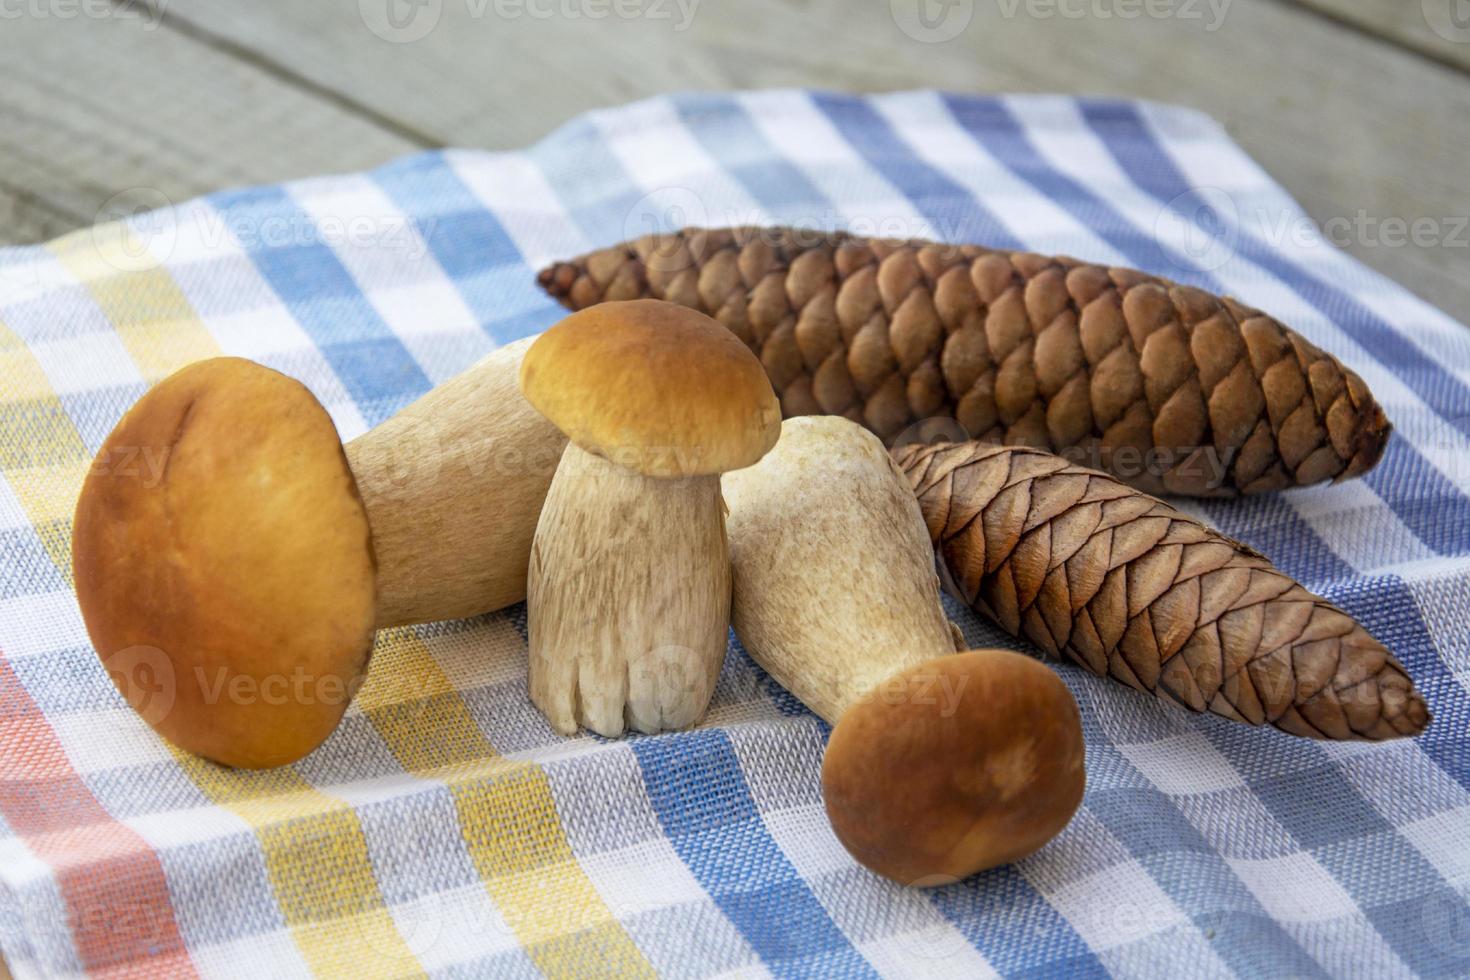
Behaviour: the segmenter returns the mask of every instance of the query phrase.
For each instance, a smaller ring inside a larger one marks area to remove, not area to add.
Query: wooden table
[[[38,242],[109,215],[117,202],[178,201],[222,187],[364,168],[417,149],[443,145],[501,148],[525,145],[579,111],[674,89],[809,86],[868,91],[927,86],[964,91],[1046,91],[1143,97],[1192,105],[1213,114],[1321,223],[1364,216],[1371,230],[1344,243],[1353,254],[1470,323],[1470,241],[1462,225],[1470,205],[1470,4],[1459,0],[1149,0],[1158,16],[1127,17],[1143,0],[396,0],[169,0],[161,8],[132,0],[22,0],[0,10],[0,243]],[[1427,219],[1438,232],[1396,245],[1387,243],[1389,222]]]
[[[864,91],[930,86],[963,91],[1047,91],[1144,97],[1192,105],[1213,114],[1326,227],[1363,224],[1341,238],[1350,252],[1470,323],[1470,76],[1470,0],[822,0],[260,0],[228,4],[210,0],[135,0],[9,0],[0,23],[0,242],[34,242],[92,222],[112,204],[178,200],[222,187],[362,168],[419,148],[446,145],[504,148],[524,145],[581,110],[679,88],[814,86]],[[1395,244],[1393,230],[1417,220],[1429,233]]]

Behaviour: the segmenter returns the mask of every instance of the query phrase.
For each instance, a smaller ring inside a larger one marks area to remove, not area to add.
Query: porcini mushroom
[[[325,409],[304,385],[271,369],[240,358],[216,358],[187,366],[149,390],[112,430],[83,485],[72,530],[74,575],[81,612],[94,645],[125,697],[165,738],[187,750],[231,766],[258,768],[287,764],[307,754],[332,732],[364,674],[375,629],[488,611],[522,599],[534,520],[565,439],[523,400],[514,381],[528,341],[501,349],[344,448]],[[153,672],[146,686],[116,666],[140,662]]]
[[[842,417],[800,417],[785,421],[778,444],[759,464],[723,477],[733,572],[732,625],[752,657],[779,682],[834,727],[822,765],[825,806],[837,838],[863,865],[902,884],[931,887],[1031,854],[1063,829],[1081,802],[1085,780],[1079,711],[1065,684],[1046,665],[999,649],[956,652],[963,639],[943,611],[928,535],[916,499],[877,437]]]
[[[609,302],[572,315],[543,334],[525,356],[520,381],[527,400],[569,436],[537,525],[528,576],[529,689],[532,699],[559,733],[573,734],[579,725],[610,738],[630,727],[645,733],[686,727],[699,720],[710,698],[728,640],[730,575],[719,474],[755,463],[774,444],[779,432],[779,405],[760,363],[738,339],[705,315],[667,302]]]

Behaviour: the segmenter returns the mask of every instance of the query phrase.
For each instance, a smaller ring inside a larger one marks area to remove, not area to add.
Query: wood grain
[[[1205,3],[1182,4],[1200,16],[1153,19],[1041,16],[1049,7],[1026,0],[973,0],[973,18],[959,36],[942,43],[921,43],[901,32],[886,3],[850,4],[835,0],[747,0],[738,4],[699,3],[685,30],[673,0],[659,3],[669,18],[532,17],[527,9],[561,9],[545,0],[444,0],[433,31],[407,44],[387,41],[366,27],[361,11],[382,0],[217,5],[206,0],[173,0],[168,17],[216,35],[439,142],[489,147],[523,146],[579,111],[674,89],[809,86],[868,91],[927,86],[966,91],[1053,91],[1149,98],[1191,105],[1213,114],[1321,223],[1365,213],[1371,220],[1431,218],[1446,227],[1467,212],[1470,172],[1461,164],[1470,148],[1470,82],[1464,74],[1280,0],[1231,0],[1217,24]],[[1470,286],[1462,275],[1469,248],[1440,244],[1389,246],[1353,239],[1347,250],[1464,320],[1470,320]],[[590,0],[574,0],[573,9],[590,10]]]
[[[887,4],[848,5],[838,0],[751,0],[737,4],[642,0],[643,17],[593,19],[594,0],[574,0],[575,17],[538,15],[561,9],[545,0],[442,0],[432,32],[405,44],[383,39],[365,21],[381,0],[219,5],[203,0],[173,0],[154,29],[139,18],[6,21],[0,88],[0,240],[36,241],[91,221],[109,197],[134,187],[156,188],[171,200],[235,184],[361,168],[417,147],[442,143],[490,147],[522,146],[580,111],[672,89],[798,85],[870,91],[926,85],[965,91],[1045,90],[1153,98],[1196,106],[1216,116],[1320,223],[1366,214],[1372,220],[1429,218],[1447,229],[1466,214],[1470,173],[1460,164],[1470,146],[1470,78],[1453,68],[1466,46],[1435,36],[1417,3],[1382,5],[1366,0],[1232,0],[1217,24],[1207,5],[1190,4],[1199,16],[1133,20],[1049,16],[1032,0],[974,0],[969,26],[944,43],[920,43],[901,32]],[[1460,271],[1470,249],[1442,242],[1391,246],[1352,239],[1347,249],[1461,319],[1470,321],[1470,287]]]
[[[1396,43],[1429,59],[1470,72],[1470,4],[1462,0],[1318,0],[1284,0],[1310,9],[1340,23],[1353,26],[1370,36]]]
[[[417,148],[417,144],[303,91],[260,69],[173,31],[149,26],[136,16],[96,19],[19,18],[0,21],[0,240],[12,243],[40,241],[114,214],[114,209],[185,199],[221,188],[366,167]]]

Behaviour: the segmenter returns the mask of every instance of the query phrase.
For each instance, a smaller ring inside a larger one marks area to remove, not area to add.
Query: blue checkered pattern
[[[826,728],[733,646],[708,718],[698,731],[653,737],[557,740],[524,696],[524,611],[416,630],[483,738],[503,757],[533,763],[549,783],[567,848],[636,950],[659,973],[801,976],[1468,976],[1470,965],[1470,332],[1324,242],[1294,203],[1207,117],[1167,106],[1051,97],[981,98],[921,92],[872,97],[790,91],[666,97],[582,116],[522,153],[451,151],[409,157],[371,173],[221,193],[131,223],[146,260],[165,268],[212,343],[303,379],[351,438],[498,346],[544,329],[563,314],[534,284],[539,266],[654,230],[691,225],[784,224],[1029,249],[1144,269],[1263,307],[1362,374],[1397,428],[1383,463],[1362,481],[1263,498],[1187,504],[1192,513],[1270,554],[1283,569],[1356,616],[1405,662],[1437,717],[1423,738],[1383,744],[1322,744],[1187,713],[1066,665],[1057,668],[1080,702],[1088,751],[1088,795],[1069,829],[1034,857],[928,893],[901,889],[859,868],[835,841],[822,813],[818,775]],[[226,975],[247,961],[285,975],[321,971],[277,908],[255,839],[230,820],[198,821],[208,799],[121,704],[87,645],[70,592],[16,486],[0,485],[0,650],[92,796],[159,855],[183,948],[197,972]],[[442,976],[546,970],[459,848],[454,777],[405,771],[385,719],[354,707],[340,732],[295,770],[306,783],[353,806],[383,903],[406,942],[432,920],[416,965]],[[153,377],[129,359],[129,329],[44,249],[0,249],[0,320],[34,356],[90,452]],[[0,819],[0,945],[15,967],[63,972],[94,969],[66,922],[56,868],[24,833]],[[951,607],[972,646],[1018,647],[996,628]],[[3,405],[13,431],[24,402]]]

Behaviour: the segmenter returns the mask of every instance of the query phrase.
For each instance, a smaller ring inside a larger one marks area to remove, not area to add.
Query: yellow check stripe
[[[149,256],[143,243],[133,238],[123,223],[113,223],[73,233],[49,243],[47,247],[67,272],[86,288],[115,331],[144,380],[155,382],[190,362],[219,355],[219,349],[170,273]]]
[[[396,975],[423,975],[415,956],[403,940],[381,897],[359,820],[350,805],[315,789],[292,768],[255,772],[225,769],[176,748],[172,753],[185,773],[212,801],[238,815],[253,829],[261,846],[267,870],[280,910],[308,966],[319,976],[354,978],[364,976],[364,962],[372,962]]]
[[[258,838],[279,908],[308,967],[322,976],[361,977],[364,960],[394,963],[394,972],[423,973],[387,911],[373,871],[360,823],[349,805],[317,790],[291,768],[257,774],[221,768],[170,746],[181,769],[210,800],[240,817]],[[192,361],[219,355],[220,350],[167,270],[146,259],[140,243],[129,241],[123,225],[113,225],[76,233],[47,246],[62,264],[82,284],[119,335],[142,377],[154,382]],[[90,459],[68,417],[66,426],[53,422],[54,435],[45,452],[60,461],[50,468],[51,479],[28,482],[26,491],[40,498],[32,505],[21,499],[56,565],[70,579],[70,513]],[[26,389],[42,405],[66,415],[33,358],[20,358],[9,336],[0,337],[13,368],[34,364],[34,371],[20,374]],[[22,425],[6,405],[3,425]],[[66,519],[41,520],[60,512]]]
[[[538,765],[501,758],[471,716],[464,701],[420,637],[411,628],[381,632],[370,677],[356,700],[406,771],[442,782],[451,792],[469,853],[489,894],[535,965],[549,977],[597,975],[653,977],[652,967],[605,904],[573,854],[560,821],[547,775]]]
[[[45,376],[42,366],[26,346],[4,323],[0,323],[0,381],[5,385],[6,399],[0,406],[0,470],[50,558],[68,585],[72,584],[70,556],[71,518],[80,484],[91,462],[80,434]]]

